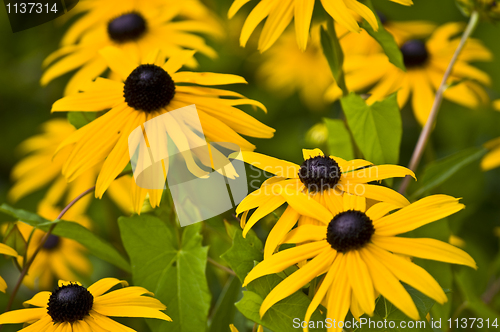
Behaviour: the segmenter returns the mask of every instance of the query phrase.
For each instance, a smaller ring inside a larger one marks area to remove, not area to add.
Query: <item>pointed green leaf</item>
[[[428,192],[442,184],[464,167],[478,160],[483,157],[487,150],[483,148],[470,148],[433,162],[427,165],[419,182],[420,186],[419,189],[411,196],[418,197]]]
[[[348,90],[346,86],[344,73],[343,68],[344,57],[342,49],[334,27],[333,20],[328,20],[327,30],[320,26],[320,35],[322,48],[325,56],[328,62],[334,78],[341,90],[343,91],[344,95],[348,95]]]
[[[338,157],[348,160],[354,159],[354,154],[353,147],[350,135],[343,121],[336,119],[323,118],[323,122],[324,122],[327,128],[328,132],[328,137],[327,141],[329,154]]]
[[[389,61],[397,67],[405,71],[406,71],[401,51],[394,38],[384,27],[378,16],[379,15],[374,15],[377,17],[378,25],[378,31],[376,31],[365,21],[361,22],[361,27],[367,31],[380,45],[389,59]],[[366,0],[365,3],[375,14],[376,12],[372,4],[371,0]]]
[[[367,105],[364,99],[353,93],[352,93],[340,100],[350,129],[357,145],[363,154],[365,159],[376,164],[397,164],[399,159],[399,152],[402,135],[402,124],[399,107],[397,103],[396,94],[391,95],[382,101],[376,102],[372,105]]]
[[[140,216],[122,217],[118,220],[123,243],[131,260],[133,281],[136,285],[140,285],[153,292],[158,299],[167,306],[167,314],[172,318],[173,322],[166,322],[158,320],[148,320],[149,325],[153,331],[174,331],[178,332],[205,331],[211,298],[205,274],[208,248],[202,246],[201,223],[194,224],[180,229],[168,224],[156,217],[144,214]],[[176,233],[182,231],[182,236],[177,237]]]
[[[26,223],[43,231],[47,231],[55,222],[57,225],[52,232],[54,235],[74,240],[88,249],[91,254],[120,268],[126,271],[131,271],[130,265],[126,259],[109,243],[99,237],[83,226],[75,222],[60,220],[54,221],[50,221],[34,213],[19,209],[15,209],[3,203],[0,207],[0,211],[8,214],[20,221]]]

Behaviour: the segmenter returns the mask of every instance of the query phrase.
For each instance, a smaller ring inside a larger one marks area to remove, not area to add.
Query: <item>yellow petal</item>
[[[285,236],[293,227],[297,222],[299,215],[292,207],[288,206],[284,212],[271,230],[267,238],[264,249],[264,259],[269,258],[274,252],[277,247],[282,243]]]
[[[368,217],[373,221],[377,220],[383,217],[389,213],[390,212],[399,208],[399,207],[393,204],[384,202],[383,202],[372,205],[366,212],[365,212]]]
[[[317,202],[314,198],[309,195],[303,193],[295,188],[284,187],[284,189],[280,193],[286,200],[289,205],[296,210],[299,214],[311,217],[320,221],[324,223],[328,223],[332,220],[333,216],[324,206]]]
[[[404,177],[409,175],[416,179],[415,174],[410,170],[404,167],[395,165],[382,165],[376,166],[368,167],[358,170],[346,173],[342,173],[342,178],[346,181],[352,181],[358,183],[364,183],[381,180],[389,178],[400,177]]]
[[[383,264],[399,279],[441,304],[447,301],[447,297],[443,290],[436,280],[423,268],[399,256],[384,250],[370,243],[367,247],[379,260]]]
[[[253,152],[243,151],[238,155],[238,159],[243,161],[256,167],[267,172],[274,174],[281,177],[288,178],[298,178],[298,173],[301,167],[296,164],[282,160],[262,154]],[[234,158],[234,155],[229,156]]]
[[[29,308],[25,309],[10,311],[6,312],[0,315],[0,324],[15,324],[35,321],[40,319],[47,314],[47,308]]]
[[[252,281],[262,276],[277,273],[299,262],[315,256],[326,250],[332,251],[330,245],[325,241],[319,241],[284,250],[270,256],[268,259],[261,262],[251,270],[244,280],[243,286],[245,286]]]
[[[331,17],[340,24],[347,28],[349,30],[353,32],[359,32],[360,29],[355,19],[352,14],[352,12],[348,9],[343,0],[334,1],[326,0],[320,0],[324,8]]]
[[[105,60],[112,71],[119,75],[124,82],[133,70],[137,68],[138,64],[133,62],[121,49],[111,46],[107,46],[99,51],[100,54]]]
[[[477,265],[472,257],[464,251],[449,244],[435,239],[425,238],[411,238],[389,237],[373,235],[372,242],[376,245],[384,249],[392,252],[415,257],[469,266],[477,270]]]
[[[360,250],[361,256],[364,262],[365,262],[372,277],[375,289],[406,315],[412,319],[419,320],[419,313],[411,297],[399,281],[385,266],[380,263],[376,257],[372,254],[370,250],[364,248]]]
[[[115,278],[105,278],[98,281],[93,284],[87,289],[95,298],[100,296],[106,292],[110,289],[118,285],[124,286],[122,287],[128,286],[128,282],[124,280],[120,280]]]
[[[372,279],[371,278],[367,267],[365,263],[361,258],[358,251],[352,250],[345,254],[346,258],[346,270],[350,272],[347,273],[350,284],[354,295],[363,311],[371,316],[375,308],[375,297]]]
[[[262,304],[259,312],[262,318],[271,306],[299,290],[306,284],[316,277],[326,272],[335,258],[336,253],[332,250],[326,250],[314,258],[305,265],[287,277],[282,281],[267,295]]]
[[[432,222],[446,217],[466,207],[459,203],[458,199],[445,195],[433,195],[424,198],[390,215],[383,217],[374,223],[377,235],[389,236],[404,233],[415,229]]]
[[[17,257],[18,255],[16,251],[12,248],[2,243],[0,243],[0,254],[8,255],[10,256]]]
[[[346,191],[352,194],[364,196],[364,197],[378,201],[381,201],[393,204],[399,207],[407,206],[411,204],[404,196],[393,190],[389,188],[377,185],[361,184],[358,183],[350,186],[337,187],[343,188]]]
[[[248,2],[251,0],[235,0],[231,6],[228,12],[228,18],[230,19],[238,12],[240,8]]]
[[[365,5],[355,0],[344,0],[345,3],[347,7],[355,12],[365,19],[370,25],[373,29],[377,31],[378,29],[378,23],[376,18],[373,12]]]
[[[51,292],[45,291],[44,292],[40,292],[33,296],[33,298],[27,301],[23,302],[23,304],[26,308],[30,305],[38,307],[42,307],[44,308],[48,305],[48,301],[51,294]]]
[[[273,45],[289,24],[293,18],[294,14],[294,2],[297,0],[281,0],[280,4],[271,9],[263,28],[259,39],[258,46],[259,51],[263,52]]]
[[[288,233],[283,239],[283,243],[295,243],[297,244],[305,242],[314,241],[320,241],[326,239],[327,230],[325,226],[309,225],[303,225],[299,226]]]
[[[324,156],[324,154],[320,149],[316,148],[314,149],[302,149],[303,155],[304,160],[305,160],[316,157],[317,156]]]
[[[243,25],[240,37],[240,45],[244,48],[249,38],[252,33],[262,20],[268,16],[273,7],[280,5],[276,0],[263,0],[258,3],[250,13],[245,21],[244,25]]]
[[[273,196],[263,204],[252,214],[250,218],[247,222],[243,231],[243,237],[245,237],[250,229],[261,219],[278,208],[285,203],[285,199],[281,196],[277,195],[278,196]]]
[[[366,208],[366,200],[363,196],[352,195],[346,192],[343,196],[343,211],[356,210],[358,211],[365,212]]]
[[[315,1],[316,0],[296,0],[294,5],[295,5],[294,21],[295,27],[296,36],[298,45],[301,51],[305,51],[307,46],[311,22]]]
[[[345,256],[341,253],[337,253],[334,261],[327,273],[321,282],[320,286],[316,292],[308,308],[304,319],[307,323],[304,332],[309,332],[308,325],[310,318],[316,309],[323,300],[328,291],[331,287],[334,280],[339,272],[345,270]]]
[[[344,321],[350,306],[351,297],[352,291],[348,278],[348,273],[337,273],[328,294],[327,309],[327,319],[338,322],[340,321]],[[339,326],[341,324],[336,324],[334,328],[329,330],[340,332],[342,332],[343,328]],[[342,263],[346,263],[348,258],[344,256],[342,259]],[[346,267],[344,264],[341,268]]]
[[[227,74],[222,74],[206,72],[190,72],[184,71],[182,72],[178,72],[171,74],[173,81],[177,83],[189,83],[203,85],[208,85],[210,86],[215,85],[238,84],[245,84],[248,82],[242,77],[237,75]]]

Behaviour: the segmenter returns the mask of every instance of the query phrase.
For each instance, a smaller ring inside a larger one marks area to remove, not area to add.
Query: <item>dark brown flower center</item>
[[[139,13],[134,12],[122,15],[110,21],[107,28],[109,37],[114,41],[118,43],[123,43],[137,40],[146,32],[147,28],[147,24],[145,19]]]
[[[93,306],[94,297],[86,288],[77,284],[69,284],[55,289],[50,296],[48,304],[48,313],[51,317],[54,323],[61,322],[73,322],[84,319],[84,317],[88,315]]]
[[[427,63],[429,58],[429,54],[427,49],[425,43],[419,40],[410,40],[404,44],[400,49],[402,53],[405,66],[408,68],[412,68],[421,66]]]
[[[298,173],[299,178],[301,181],[307,188],[309,192],[317,192],[332,188],[339,182],[341,175],[341,170],[336,161],[328,156],[316,156],[308,159],[303,162]]]
[[[43,249],[50,251],[55,249],[59,246],[60,242],[60,238],[57,236],[52,234],[51,233],[43,245]]]
[[[372,221],[365,213],[355,210],[350,210],[338,214],[331,220],[327,228],[327,240],[333,249],[344,253],[353,250],[359,249],[365,246],[370,240],[375,231]]]
[[[149,113],[160,109],[168,105],[175,95],[175,84],[170,75],[161,67],[151,64],[144,64],[136,68],[126,79],[124,85],[124,94],[125,100],[129,106],[137,110],[144,111]]]

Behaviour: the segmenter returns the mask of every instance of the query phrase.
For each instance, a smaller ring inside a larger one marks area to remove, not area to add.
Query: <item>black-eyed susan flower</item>
[[[271,49],[263,55],[264,58],[257,72],[258,78],[262,81],[273,91],[286,97],[294,92],[298,92],[301,100],[312,110],[320,110],[326,106],[324,95],[327,88],[333,83],[333,78],[327,61],[323,53],[320,41],[319,24],[311,29],[311,36],[308,42],[308,46],[306,50],[302,51],[298,48],[293,31],[287,31]]]
[[[89,277],[92,271],[92,266],[87,254],[87,249],[76,241],[51,234],[41,248],[31,266],[28,273],[22,281],[28,287],[32,289],[38,286],[39,289],[52,289],[55,282],[60,279],[65,280],[76,280],[80,277]],[[31,258],[39,246],[46,233],[22,222],[17,222],[17,226],[25,241],[29,240],[29,244],[27,248],[27,260]],[[49,205],[43,201],[39,206],[37,211],[40,216],[50,220],[55,220],[61,210]],[[91,225],[91,221],[85,216],[75,214],[75,210],[70,209],[65,215],[65,220],[77,222],[83,226],[88,227]],[[23,263],[23,258],[19,256],[18,260],[21,267]]]
[[[301,50],[305,50],[307,46],[315,1],[313,0],[261,0],[251,12],[244,23],[240,37],[240,42],[241,46],[245,46],[250,36],[261,21],[267,18],[260,36],[258,46],[259,51],[263,52],[273,45],[294,18],[294,22],[297,42]],[[344,26],[349,30],[355,32],[359,32],[360,28],[356,19],[358,15],[367,21],[375,30],[379,27],[374,13],[366,6],[356,0],[341,0],[335,1],[321,0],[321,4],[325,10],[335,21]],[[229,10],[228,16],[231,18],[250,0],[235,0]],[[413,0],[390,0],[405,5],[411,5]]]
[[[251,105],[266,110],[262,104],[231,91],[209,87],[212,86],[239,83],[247,83],[241,76],[225,74],[177,71],[193,58],[194,51],[185,51],[170,58],[165,62],[158,52],[154,52],[143,59],[142,64],[133,61],[117,48],[109,47],[102,50],[101,54],[119,79],[115,80],[99,78],[81,93],[66,97],[55,102],[52,108],[52,112],[69,111],[78,111],[89,112],[108,110],[105,114],[78,130],[61,144],[60,148],[71,147],[71,152],[64,163],[62,172],[70,182],[95,165],[104,162],[97,179],[95,195],[100,198],[112,182],[130,161],[128,141],[131,132],[153,118],[174,110],[194,104],[205,136],[210,141],[235,143],[243,150],[253,150],[255,146],[239,135],[266,138],[273,137],[274,130],[234,106],[243,105]],[[182,152],[188,168],[193,172],[203,173],[196,164],[191,153],[193,142],[198,143],[191,117],[170,121],[162,121],[158,130],[168,136],[178,150]],[[163,190],[159,189],[146,189],[135,186],[134,196],[134,205],[142,203],[147,194],[153,207],[158,206]],[[166,177],[168,168],[162,173]]]
[[[347,87],[354,91],[360,91],[374,85],[368,92],[371,95],[367,102],[371,103],[380,100],[397,91],[398,103],[402,107],[407,103],[411,95],[414,114],[419,123],[424,124],[432,107],[435,96],[435,92],[439,86],[449,63],[461,39],[457,36],[465,26],[461,23],[449,23],[437,28],[427,41],[419,39],[406,40],[400,47],[406,68],[406,72],[389,63],[388,59],[382,51],[374,54],[346,57],[344,67]],[[477,39],[469,39],[461,53],[454,67],[448,82],[449,87],[444,93],[444,98],[459,104],[473,109],[489,103],[489,98],[483,86],[491,84],[488,74],[471,65],[470,62],[479,61],[488,61],[492,59],[492,53]]]
[[[45,291],[37,294],[30,300],[23,303],[28,308],[6,312],[0,316],[0,324],[13,324],[26,323],[31,324],[19,331],[25,332],[84,332],[135,331],[109,318],[110,317],[136,317],[153,318],[171,322],[171,318],[162,312],[167,307],[156,299],[153,294],[144,288],[135,286],[129,287],[127,282],[113,278],[103,278],[87,288],[76,282],[59,281],[58,287],[52,292]],[[126,286],[124,288],[108,292],[112,288],[118,285]]]
[[[243,161],[265,171],[275,175],[264,182],[260,188],[247,196],[238,206],[236,210],[237,215],[243,213],[242,222],[244,237],[250,228],[262,218],[275,210],[286,202],[289,205],[268,236],[264,252],[265,257],[269,256],[281,242],[285,234],[299,221],[299,224],[315,224],[326,223],[332,219],[332,211],[339,211],[342,207],[342,194],[345,192],[379,201],[383,201],[396,207],[410,205],[405,197],[389,188],[378,185],[367,183],[395,177],[415,176],[412,171],[401,166],[393,165],[386,165],[374,166],[370,162],[359,159],[348,161],[338,157],[326,156],[318,149],[311,150],[303,149],[304,163],[299,165],[254,152],[241,152]],[[249,211],[256,208],[255,212],[248,218]]]
[[[7,245],[2,243],[0,243],[0,254],[1,254],[13,257],[18,257],[18,255],[16,251],[14,249]],[[0,292],[5,292],[7,288],[7,284],[3,278],[1,276],[0,279]]]
[[[308,261],[274,288],[263,301],[260,311],[261,318],[272,305],[299,290],[317,276],[323,276],[306,313],[305,321],[309,321],[310,317],[320,303],[324,303],[327,310],[327,318],[338,321],[343,321],[348,311],[357,319],[364,313],[372,315],[375,308],[375,300],[379,293],[410,318],[416,320],[420,319],[417,309],[412,299],[400,281],[404,282],[441,304],[447,301],[447,297],[438,283],[424,269],[399,255],[422,258],[456,264],[460,264],[476,268],[474,260],[464,251],[444,242],[429,238],[406,238],[397,236],[450,215],[464,208],[455,198],[445,195],[434,195],[422,199],[393,213],[394,206],[383,202],[375,204],[367,209],[365,198],[360,196],[345,194],[342,200],[342,211],[332,211],[333,218],[319,225],[302,225],[291,231],[286,236],[284,241],[298,246],[284,250],[266,258],[253,269],[244,280],[244,286],[262,276],[279,272],[304,260]],[[338,324],[331,331],[342,331]]]
[[[38,190],[50,184],[49,188],[43,199],[43,205],[48,206],[66,205],[80,194],[94,185],[101,165],[96,166],[83,173],[69,183],[61,173],[64,162],[69,156],[71,148],[62,149],[54,156],[58,146],[69,136],[77,130],[66,119],[53,119],[42,124],[42,133],[29,138],[20,145],[20,152],[28,155],[12,168],[11,176],[15,183],[9,192],[8,197],[11,201],[15,202],[29,194]],[[124,212],[132,212],[132,198],[129,190],[122,190],[123,187],[131,188],[130,177],[123,177],[113,182],[109,189],[109,193],[112,199]],[[91,201],[91,196],[81,198],[71,209],[73,216],[84,214]]]
[[[54,79],[73,70],[78,69],[68,83],[65,91],[66,95],[78,92],[81,88],[104,72],[108,67],[98,52],[102,48],[112,45],[121,49],[131,58],[138,61],[153,50],[159,48],[165,55],[170,56],[182,49],[192,49],[211,57],[216,57],[215,51],[205,43],[204,39],[194,33],[216,34],[220,33],[220,28],[214,20],[202,19],[198,13],[203,5],[197,1],[139,1],[135,0],[111,1],[104,2],[92,0],[82,2],[76,9],[84,13],[69,29],[63,39],[61,48],[50,55],[44,62],[44,66],[48,66],[41,79],[41,84],[45,85]],[[193,57],[186,65],[196,66],[197,62]],[[198,6],[195,8],[187,8],[194,5]]]

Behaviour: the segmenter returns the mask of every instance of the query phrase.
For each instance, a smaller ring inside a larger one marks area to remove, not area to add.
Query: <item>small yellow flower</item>
[[[298,225],[311,224],[319,224],[332,220],[332,213],[342,208],[342,194],[346,192],[368,198],[377,201],[383,201],[395,207],[402,207],[410,204],[405,197],[389,188],[378,185],[368,184],[370,182],[396,177],[414,176],[413,172],[401,166],[393,165],[374,166],[370,162],[359,159],[348,161],[338,157],[326,156],[318,149],[311,150],[303,149],[304,163],[299,165],[254,152],[242,152],[243,161],[265,171],[275,175],[264,182],[260,188],[247,196],[238,206],[236,210],[237,215],[242,213],[243,237],[262,218],[275,210],[286,202],[288,206],[269,234],[264,251],[264,257],[270,256],[282,241],[284,236],[298,221]],[[247,220],[249,211],[256,208],[255,212]]]
[[[216,52],[206,44],[203,38],[194,33],[201,33],[215,35],[221,35],[220,25],[198,0],[167,0],[163,1],[155,0],[142,1],[134,0],[113,0],[104,2],[99,0],[82,1],[70,14],[83,13],[68,30],[61,43],[61,48],[48,56],[44,63],[46,69],[41,79],[41,84],[45,85],[54,79],[64,74],[77,69],[76,73],[71,78],[65,90],[66,95],[78,92],[82,87],[91,82],[108,68],[106,61],[99,55],[99,51],[108,45],[118,47],[136,62],[155,49],[160,48],[163,53],[170,56],[183,49],[193,49],[212,58],[216,57]],[[186,64],[193,67],[197,65],[197,61],[193,58]],[[203,13],[207,14],[204,19]]]
[[[407,40],[400,47],[406,68],[406,72],[398,68],[389,62],[385,54],[381,51],[371,54],[360,54],[356,56],[349,56],[345,58],[344,68],[347,86],[350,91],[362,91],[373,86],[368,92],[370,96],[367,103],[378,101],[397,91],[398,102],[401,108],[405,105],[412,95],[412,105],[415,116],[420,124],[425,124],[435,98],[435,92],[440,85],[443,75],[461,39],[457,36],[464,28],[463,23],[448,23],[435,30],[427,41],[418,38]],[[449,87],[444,93],[444,98],[472,109],[489,104],[489,97],[482,85],[490,86],[491,80],[488,74],[471,65],[470,62],[481,61],[490,61],[493,55],[478,39],[469,39],[459,57],[448,82]],[[327,93],[327,98],[334,99],[339,97],[339,87],[333,86]]]
[[[0,316],[0,324],[12,324],[27,323],[31,324],[19,331],[26,332],[37,332],[41,331],[48,332],[88,332],[135,331],[107,317],[139,317],[160,319],[166,321],[171,321],[170,317],[161,311],[167,308],[158,300],[154,298],[152,293],[141,287],[127,287],[106,293],[110,289],[118,285],[128,286],[127,282],[112,278],[103,278],[87,288],[76,282],[68,282],[60,280],[57,288],[52,292],[45,291],[37,294],[29,301],[23,302],[26,307],[31,306],[35,307],[6,312]]]
[[[73,111],[91,112],[109,110],[105,114],[73,133],[60,145],[59,150],[70,148],[70,153],[64,162],[62,172],[70,182],[96,165],[103,163],[97,179],[95,196],[101,198],[114,179],[120,174],[130,161],[128,141],[131,132],[153,118],[190,105],[195,104],[204,135],[209,141],[235,143],[243,150],[252,150],[256,147],[240,135],[262,138],[272,138],[274,130],[236,107],[240,105],[249,105],[266,110],[260,102],[246,98],[240,94],[227,90],[211,88],[213,86],[247,82],[241,77],[236,75],[179,71],[182,66],[193,58],[195,51],[186,51],[178,53],[165,62],[160,52],[152,52],[139,63],[128,57],[118,48],[110,47],[101,50],[101,53],[118,80],[99,78],[91,84],[81,93],[65,97],[55,102],[52,108],[52,112]],[[159,125],[158,131],[167,135],[182,154],[190,171],[194,174],[206,174],[195,162],[191,153],[193,146],[198,147],[199,137],[192,128],[192,119],[187,117],[173,121],[162,121]],[[146,189],[134,186],[132,193],[134,210],[139,212],[148,193],[152,208],[159,205],[163,189]],[[165,179],[168,173],[168,159],[162,173]],[[210,165],[210,158],[200,158],[203,163]],[[218,153],[216,149],[212,146],[212,153]]]
[[[285,279],[272,290],[264,300],[260,309],[260,316],[264,316],[270,307],[279,301],[299,290],[317,276],[324,275],[304,318],[307,322],[320,303],[324,303],[327,309],[327,318],[338,321],[343,321],[349,309],[356,319],[365,313],[371,316],[374,311],[377,294],[381,294],[410,318],[416,320],[420,318],[413,300],[400,282],[406,283],[441,304],[448,301],[444,291],[432,276],[422,268],[408,260],[401,258],[398,254],[456,264],[460,264],[476,268],[476,263],[467,253],[447,243],[429,238],[406,238],[397,236],[458,212],[465,207],[454,198],[444,195],[432,195],[392,213],[396,208],[392,204],[378,203],[367,209],[365,198],[344,193],[341,211],[331,210],[333,218],[318,225],[305,225],[299,226],[287,234],[284,242],[298,245],[265,258],[244,279],[244,286],[256,279],[265,275],[278,273],[291,266],[306,261],[300,268]],[[341,332],[342,328],[337,325],[331,330]]]

